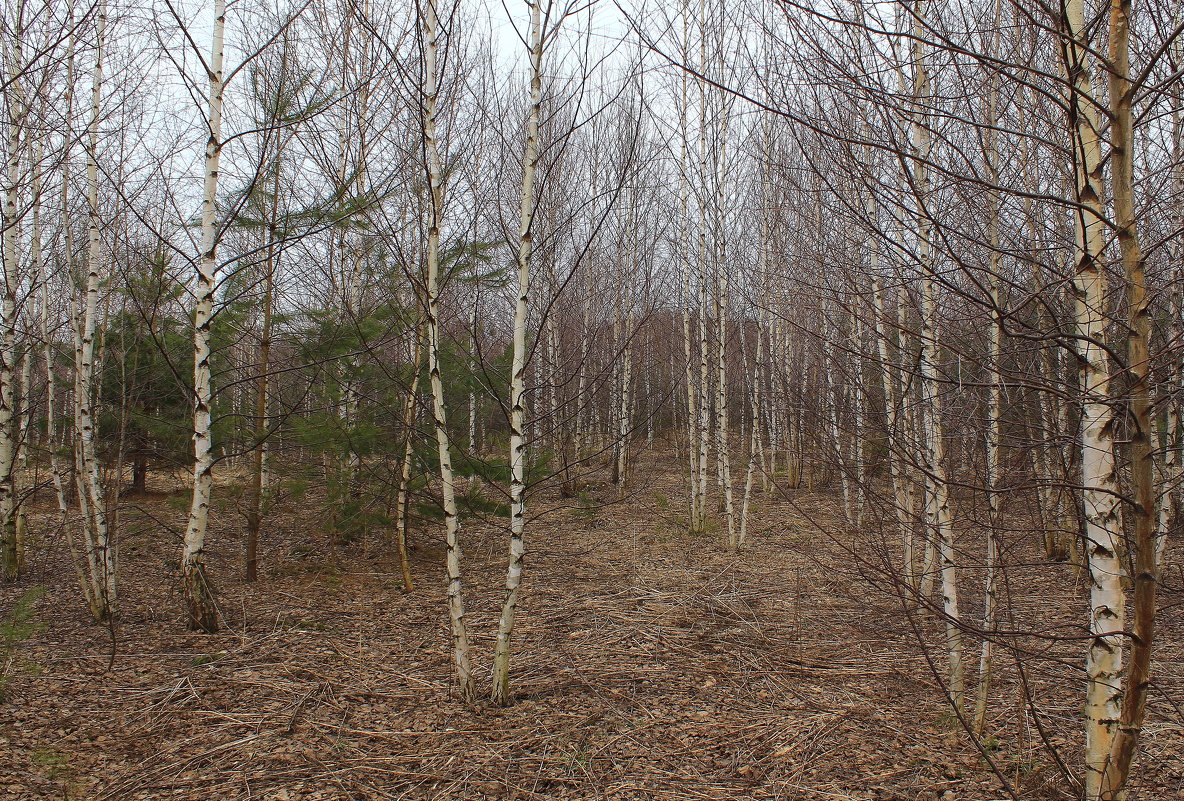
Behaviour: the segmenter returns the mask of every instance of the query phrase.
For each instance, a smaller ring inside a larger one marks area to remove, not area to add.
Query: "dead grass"
[[[237,580],[241,536],[231,512],[216,518],[209,543],[226,629],[215,637],[184,632],[174,585],[176,538],[131,509],[126,516],[137,546],[124,551],[123,617],[114,632],[88,624],[59,541],[43,542],[22,585],[3,587],[4,610],[25,586],[45,585],[37,616],[48,625],[19,648],[26,665],[0,710],[0,799],[202,799],[698,799],[937,799],[947,790],[965,801],[1005,798],[996,777],[947,711],[929,664],[878,566],[893,559],[869,531],[854,539],[834,516],[834,499],[824,491],[760,498],[749,551],[730,556],[710,536],[687,536],[682,520],[680,476],[646,455],[630,498],[608,506],[544,496],[534,503],[512,678],[517,703],[506,709],[461,705],[452,694],[441,551],[431,535],[419,532],[413,569],[420,585],[412,595],[400,593],[397,570],[380,541],[328,551],[311,515],[288,509],[270,519],[262,551],[263,579],[253,586]],[[1018,637],[1000,655],[986,750],[1021,799],[1067,798],[1065,783],[1038,739],[1043,726],[1069,764],[1076,766],[1081,643],[1057,639],[1082,617],[1081,591],[1070,571],[1037,563],[1021,548],[1009,577],[1015,628],[1051,635]],[[1157,685],[1144,745],[1147,765],[1131,801],[1184,797],[1184,728],[1178,706],[1184,690],[1179,581],[1170,582]],[[479,679],[486,685],[502,582],[504,535],[492,525],[469,522],[464,532],[468,611]],[[178,518],[164,499],[152,494],[135,502],[161,520]],[[1037,720],[1025,706],[1016,653],[1023,656],[1026,686],[1044,712]],[[941,667],[939,632],[931,620],[917,623]],[[979,578],[966,571],[969,620]],[[612,497],[611,488],[590,488],[597,501]]]

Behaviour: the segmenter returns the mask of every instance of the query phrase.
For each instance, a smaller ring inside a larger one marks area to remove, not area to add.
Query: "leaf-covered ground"
[[[22,582],[0,588],[3,616],[34,586],[46,589],[32,604],[32,629],[9,638],[6,697],[0,707],[0,799],[76,799],[679,799],[1057,799],[1073,797],[1055,756],[1078,771],[1085,587],[1071,567],[1045,564],[1028,542],[1010,542],[1005,627],[1026,634],[1005,640],[998,651],[988,727],[980,752],[944,703],[942,632],[931,614],[910,614],[882,569],[898,558],[874,529],[853,534],[838,522],[835,491],[756,494],[747,551],[728,555],[714,535],[690,536],[685,531],[679,473],[644,454],[628,497],[612,504],[615,488],[591,485],[578,504],[547,493],[535,500],[513,666],[516,703],[507,709],[460,704],[452,691],[441,550],[435,531],[416,531],[413,567],[419,586],[405,595],[383,536],[330,548],[315,509],[284,508],[269,518],[258,584],[240,582],[241,516],[226,510],[213,521],[209,554],[226,628],[215,636],[185,632],[175,578],[180,512],[165,494],[128,500],[123,512],[121,618],[113,630],[88,623],[59,532],[50,536],[49,507],[33,520],[29,570]],[[1184,798],[1184,630],[1179,559],[1166,578],[1157,677],[1133,801]],[[494,522],[469,521],[464,528],[466,596],[479,682],[485,690],[503,578],[505,537]],[[961,575],[965,615],[976,620],[982,574],[969,568]],[[968,637],[968,667],[973,687],[978,641]],[[977,550],[976,531],[963,530],[968,561]]]

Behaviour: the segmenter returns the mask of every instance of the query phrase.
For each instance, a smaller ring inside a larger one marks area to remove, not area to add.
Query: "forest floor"
[[[1042,736],[1075,773],[1080,759],[1084,586],[1071,567],[1043,563],[1034,547],[1010,549],[1007,612],[1014,629],[1039,632],[1000,650],[984,748],[994,770],[945,704],[939,682],[945,659],[940,630],[929,615],[909,616],[879,568],[894,559],[867,530],[856,537],[838,522],[836,491],[756,494],[746,551],[729,555],[712,535],[688,536],[681,514],[683,491],[679,471],[643,453],[630,497],[598,509],[588,498],[612,499],[611,487],[591,487],[580,505],[544,494],[534,502],[512,670],[513,706],[459,703],[453,687],[440,545],[434,532],[417,531],[413,567],[419,586],[407,595],[382,540],[329,549],[315,509],[286,509],[270,516],[256,585],[240,581],[242,516],[225,510],[212,523],[208,554],[226,625],[217,636],[186,632],[175,578],[183,485],[153,476],[158,494],[129,500],[123,516],[121,618],[112,630],[89,624],[60,537],[31,543],[29,573],[18,585],[0,588],[0,618],[33,586],[46,590],[33,604],[35,632],[9,640],[7,693],[0,706],[0,799],[433,799],[801,799],[805,801],[955,799],[1059,799],[1073,797]],[[1184,628],[1180,574],[1166,580],[1154,691],[1133,801],[1184,799]],[[464,529],[466,596],[479,687],[487,693],[492,645],[504,582],[505,536],[496,524],[468,521]],[[968,620],[976,613],[982,576],[968,570],[962,577]],[[977,640],[968,639],[968,676],[977,672]],[[49,505],[29,530],[48,526]]]

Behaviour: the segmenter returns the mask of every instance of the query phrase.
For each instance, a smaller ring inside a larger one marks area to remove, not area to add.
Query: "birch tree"
[[[539,157],[539,128],[541,115],[544,44],[553,4],[548,3],[544,13],[544,0],[527,0],[530,13],[528,51],[530,88],[523,159],[523,175],[520,202],[517,260],[517,289],[512,332],[512,350],[510,376],[510,541],[505,594],[499,621],[495,650],[492,702],[504,706],[510,703],[509,684],[510,639],[513,630],[524,554],[526,472],[525,407],[526,334],[533,241],[533,225],[535,210],[535,183]]]
[[[22,2],[17,6],[15,19],[5,25],[12,27],[11,41],[5,35],[3,54],[6,81],[5,102],[5,164],[3,208],[0,224],[0,253],[3,263],[3,285],[0,295],[0,546],[3,576],[7,580],[15,580],[20,572],[21,555],[19,551],[15,470],[19,446],[14,387],[17,379],[18,293],[21,279],[18,246],[19,228],[21,217],[20,198],[22,171],[22,155],[27,141],[28,103],[22,88],[26,68],[23,43],[26,26],[26,5]]]
[[[932,101],[929,69],[925,45],[926,25],[926,0],[914,0],[909,12],[912,16],[911,49],[914,112],[911,124],[912,172],[917,208],[916,224],[917,256],[921,272],[922,296],[919,369],[924,431],[924,466],[926,477],[926,532],[929,542],[936,544],[948,655],[948,673],[950,700],[954,706],[961,707],[965,684],[958,598],[956,557],[945,463],[942,409],[936,364],[940,347],[937,318],[937,279],[931,238],[932,228],[928,207],[931,192],[930,161],[932,155],[930,131],[924,118]]]
[[[425,320],[427,331],[427,360],[433,405],[433,419],[439,460],[447,545],[447,591],[454,662],[458,687],[462,701],[470,702],[475,699],[476,689],[470,665],[468,631],[466,626],[460,560],[459,523],[444,393],[440,364],[440,273],[441,227],[444,210],[444,172],[440,146],[437,137],[437,108],[439,91],[440,25],[435,0],[427,0],[418,7],[420,17],[423,76],[421,99],[422,139],[428,193],[427,216]]]
[[[207,70],[208,80],[208,137],[205,151],[200,243],[193,306],[194,383],[193,431],[194,455],[192,494],[181,559],[182,582],[191,628],[211,633],[218,629],[218,617],[213,590],[206,572],[204,554],[213,481],[211,350],[211,320],[213,316],[217,273],[218,222],[216,212],[220,162],[222,153],[223,57],[226,5],[225,0],[215,0],[212,42]]]
[[[1133,622],[1130,638],[1130,662],[1123,679],[1120,716],[1114,723],[1114,736],[1100,782],[1100,797],[1106,801],[1122,800],[1145,717],[1151,678],[1151,659],[1160,573],[1156,540],[1156,521],[1150,381],[1152,313],[1146,278],[1145,259],[1140,243],[1134,171],[1135,145],[1134,109],[1136,85],[1131,73],[1130,41],[1133,12],[1132,0],[1115,0],[1109,11],[1108,72],[1111,178],[1116,236],[1125,280],[1128,378],[1126,397],[1132,501],[1128,508],[1133,519]]]
[[[1184,519],[1184,450],[1184,417],[1180,414],[1184,397],[1184,240],[1179,238],[1170,258],[1172,263],[1170,267],[1171,283],[1175,290],[1170,293],[1168,335],[1175,348],[1175,356],[1169,361],[1167,398],[1160,445],[1163,450],[1156,557],[1162,571],[1169,533]],[[1177,94],[1171,101],[1171,133],[1172,185],[1177,201],[1171,215],[1180,229],[1184,231],[1184,98]],[[1170,47],[1169,67],[1175,71],[1184,66],[1184,38],[1178,35]],[[1177,14],[1176,20],[1184,18],[1184,14]]]
[[[996,624],[998,600],[997,569],[1001,548],[999,528],[1002,523],[1002,422],[1004,385],[1001,350],[1004,336],[1004,317],[1000,249],[1000,232],[1001,200],[998,191],[991,191],[988,198],[987,222],[988,256],[987,272],[990,280],[991,325],[988,352],[988,368],[993,371],[990,380],[986,444],[986,488],[989,506],[989,518],[986,536],[986,546],[982,625],[984,634],[980,650],[979,679],[973,718],[974,730],[980,734],[984,731],[994,654],[993,630]],[[990,75],[987,91],[987,114],[983,135],[983,151],[987,182],[994,186],[999,184],[998,117],[998,74]],[[1002,22],[1001,0],[996,0],[993,23],[986,51],[989,56],[996,56],[999,28]]]
[[[1092,58],[1086,32],[1084,1],[1070,0],[1064,6],[1061,49],[1065,70],[1069,77],[1067,99],[1074,152],[1075,309],[1081,400],[1082,489],[1090,589],[1090,631],[1093,638],[1087,653],[1085,788],[1087,799],[1099,798],[1120,711],[1122,652],[1121,632],[1125,626],[1125,601],[1121,584],[1122,568],[1118,550],[1120,527],[1117,485],[1114,478],[1115,463],[1113,425],[1110,407],[1110,373],[1106,363],[1104,250],[1107,239],[1099,110],[1094,94]]]
[[[75,476],[83,519],[84,544],[89,590],[86,594],[92,614],[99,622],[114,617],[117,609],[116,571],[117,557],[108,526],[106,503],[101,480],[101,470],[96,450],[96,429],[95,344],[97,320],[99,313],[99,287],[102,276],[99,200],[98,147],[107,18],[106,6],[100,3],[96,12],[96,42],[91,99],[90,120],[87,127],[86,164],[88,246],[85,261],[85,279],[76,290],[78,305],[75,312],[75,384],[74,388]]]

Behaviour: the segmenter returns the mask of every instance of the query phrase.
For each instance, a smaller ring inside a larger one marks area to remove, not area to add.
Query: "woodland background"
[[[11,753],[0,769],[0,792],[20,797],[463,798],[1171,798],[1184,792],[1179,538],[1184,480],[1184,15],[1172,2],[691,2],[625,6],[533,0],[516,5],[305,0],[291,4],[12,0],[3,9],[3,293],[0,297],[0,734]]]

